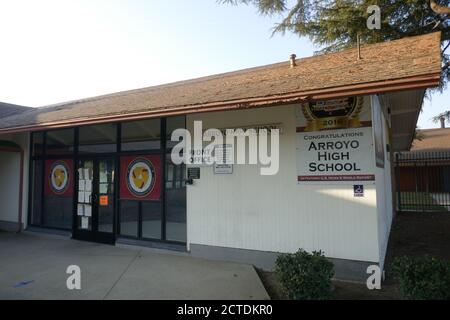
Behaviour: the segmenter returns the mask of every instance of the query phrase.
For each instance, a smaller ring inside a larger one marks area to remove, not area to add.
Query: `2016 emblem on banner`
[[[363,107],[363,98],[359,97],[350,97],[346,98],[306,103],[302,105],[303,114],[307,121],[307,126],[304,131],[308,132],[335,129],[350,128],[355,128],[360,127],[361,123],[360,122],[359,116]]]

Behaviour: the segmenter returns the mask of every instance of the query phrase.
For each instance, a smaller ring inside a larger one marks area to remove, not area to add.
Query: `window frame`
[[[118,187],[116,189],[115,196],[115,223],[116,227],[114,231],[116,238],[125,238],[160,243],[179,245],[186,246],[186,242],[167,240],[166,233],[166,215],[167,211],[166,194],[166,164],[167,156],[172,151],[173,147],[167,147],[167,141],[168,139],[166,129],[167,120],[171,118],[180,117],[184,117],[184,128],[186,128],[186,115],[181,116],[154,118],[116,122],[110,123],[115,125],[116,133],[116,151],[104,153],[79,153],[79,131],[83,126],[77,126],[36,131],[29,133],[29,159],[28,210],[27,214],[29,226],[43,228],[51,230],[72,231],[74,227],[68,228],[48,227],[41,224],[33,224],[32,214],[33,208],[33,188],[34,182],[33,171],[34,161],[42,160],[44,164],[42,167],[42,177],[45,177],[45,166],[45,161],[51,159],[60,159],[62,158],[73,159],[74,163],[73,174],[75,175],[78,159],[83,158],[110,157],[115,160],[117,173],[120,172],[120,157],[128,155],[153,155],[158,154],[161,158],[162,190],[161,199],[152,202],[159,202],[161,209],[161,239],[146,238],[142,237],[142,201],[139,201],[138,233],[138,237],[127,236],[120,234],[120,201]],[[122,124],[137,121],[150,120],[153,119],[159,119],[160,123],[160,149],[154,149],[122,151]],[[47,133],[54,131],[72,129],[74,132],[74,138],[73,153],[53,155],[47,153]],[[34,138],[36,134],[43,134],[42,153],[38,155],[34,154]],[[42,186],[40,194],[41,208],[41,223],[44,212],[44,188],[45,178],[42,180]],[[76,215],[76,201],[73,201],[73,211]],[[117,183],[119,187],[120,184],[120,173],[118,174]]]

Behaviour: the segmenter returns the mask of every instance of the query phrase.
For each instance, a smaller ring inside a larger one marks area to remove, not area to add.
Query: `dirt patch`
[[[384,283],[381,290],[368,290],[365,284],[352,282],[340,281],[333,281],[333,286],[331,299],[336,300],[390,300],[401,299],[401,295],[396,285],[391,283]],[[281,286],[277,280],[274,273],[257,269],[257,271],[271,299],[276,300],[285,300],[288,298],[283,294]]]
[[[274,272],[271,272],[256,268],[256,270],[267,292],[271,299],[276,300],[285,300],[288,298],[282,293],[282,288],[275,275]]]
[[[406,255],[413,256],[419,256],[430,255],[450,261],[450,213],[446,212],[440,213],[426,213],[412,212],[410,213],[399,213],[396,217],[393,224],[389,241],[388,251],[386,259],[386,266],[388,267],[395,257]]]
[[[393,260],[397,257],[405,255],[412,256],[420,256],[429,255],[448,260],[450,261],[450,213],[423,213],[413,212],[398,214],[394,220],[389,241],[388,251],[386,259],[386,280],[383,282],[381,290],[368,290],[365,284],[352,282],[338,281],[333,281],[333,286],[332,299],[337,300],[391,300],[402,299],[402,296],[395,281],[393,280],[389,271],[389,267]],[[256,269],[269,295],[272,299],[279,300],[287,299],[274,273],[258,269]]]
[[[369,290],[365,284],[341,281],[333,281],[334,289],[332,293],[332,299],[335,300],[397,300],[402,299],[401,293],[399,292],[398,287],[394,284],[383,283],[381,290]]]

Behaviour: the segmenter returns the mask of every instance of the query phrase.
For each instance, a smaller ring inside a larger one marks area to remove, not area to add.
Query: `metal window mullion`
[[[45,199],[44,195],[45,183],[45,173],[46,157],[46,153],[47,145],[46,147],[47,141],[47,131],[43,131],[43,142],[42,159],[41,178],[42,176],[41,189],[41,214],[40,225],[43,226],[45,221],[44,216],[44,210],[45,206],[44,203]]]
[[[142,201],[138,201],[138,238],[141,239],[142,239],[142,225],[143,221],[142,214]]]
[[[33,225],[32,212],[33,200],[35,195],[34,194],[33,189],[35,181],[35,179],[33,179],[33,175],[32,172],[34,171],[34,167],[35,163],[33,159],[33,155],[34,133],[29,133],[29,146],[28,175],[28,198],[27,221],[28,225]]]
[[[162,178],[161,180],[162,186],[161,205],[160,203],[161,211],[161,240],[166,241],[166,185],[165,187],[166,181],[166,148],[167,144],[166,141],[167,137],[166,132],[167,122],[167,118],[161,118],[160,128],[161,132],[161,147],[162,151],[161,158],[161,172]]]

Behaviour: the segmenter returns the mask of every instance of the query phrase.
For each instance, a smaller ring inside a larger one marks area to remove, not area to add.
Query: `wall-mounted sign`
[[[385,146],[383,136],[383,120],[381,107],[379,102],[378,97],[372,97],[372,102],[373,106],[372,110],[373,126],[373,131],[375,147],[375,158],[377,167],[384,168],[385,154],[384,150]]]
[[[324,182],[337,181],[341,182],[364,181],[373,181],[375,178],[373,170],[373,149],[370,106],[370,100],[354,97],[306,104],[302,106],[297,114],[297,176],[299,183],[308,182]]]
[[[233,165],[231,164],[215,164],[214,167],[214,173],[217,174],[225,175],[226,174],[233,174]]]
[[[187,179],[189,180],[191,179],[196,180],[200,179],[200,168],[198,167],[191,167],[187,169]]]
[[[354,197],[364,197],[364,185],[354,185]]]
[[[253,125],[237,126],[232,127],[234,128],[227,127],[229,128],[222,128],[218,129],[222,134],[224,137],[227,133],[227,132],[236,136],[247,135],[252,131],[256,134],[260,133],[262,130],[266,130],[268,135],[270,135],[271,131],[274,130],[278,130],[279,134],[281,135],[283,131],[283,129],[282,124],[278,123],[273,123],[269,124],[261,124]],[[205,129],[203,135],[206,136],[206,133],[207,129]]]
[[[125,156],[120,159],[121,172],[120,193],[120,199],[137,200],[159,200],[161,195],[161,157],[158,155],[150,155],[146,156]]]
[[[233,159],[234,154],[233,151],[233,145],[231,144],[222,144],[224,145],[219,145],[215,146],[214,154],[215,158],[215,163],[222,164],[231,164],[234,162]]]
[[[47,182],[45,185],[45,196],[49,196],[72,197],[73,195],[73,160],[69,159],[62,160],[45,160],[45,175],[47,178]]]
[[[214,161],[212,152],[211,152],[207,149],[191,149],[191,154],[188,160],[188,164],[203,165],[207,163],[213,163]]]

